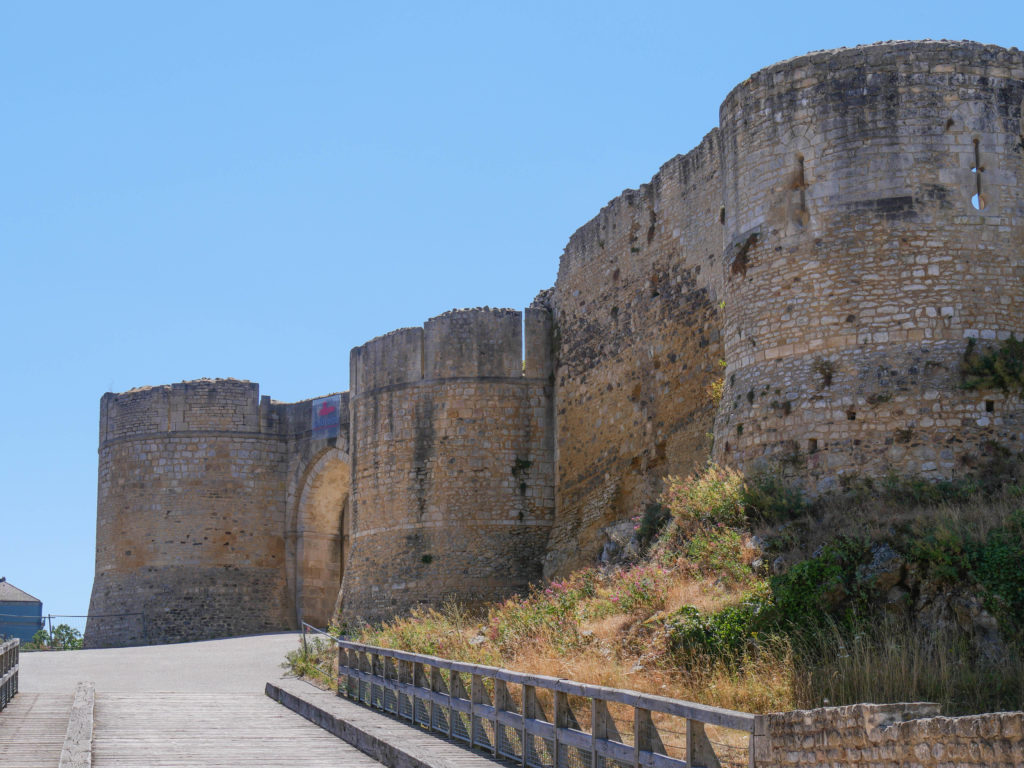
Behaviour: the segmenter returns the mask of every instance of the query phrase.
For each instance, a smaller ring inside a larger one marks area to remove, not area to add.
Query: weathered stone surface
[[[527,358],[522,359],[524,317],[514,310],[481,310],[454,311],[429,321],[423,329],[406,329],[372,341],[352,351],[350,368],[352,382],[353,536],[340,603],[345,620],[385,617],[419,604],[436,604],[450,595],[469,603],[500,598],[541,578],[541,565],[554,511],[554,456],[550,370],[550,317],[545,309],[528,310],[525,319]]]
[[[758,717],[755,736],[755,756],[757,765],[766,768],[812,768],[837,765],[885,768],[912,765],[928,768],[997,766],[1001,768],[1021,765],[1021,732],[1024,716],[1021,712],[999,713],[951,718],[939,716],[938,706],[932,703],[875,705],[866,704],[770,714]]]
[[[241,633],[292,625],[301,617],[322,625],[338,609],[349,619],[379,617],[453,595],[470,602],[497,597],[600,558],[610,526],[646,513],[667,474],[687,474],[711,456],[750,472],[767,466],[816,495],[861,476],[900,474],[950,480],[1024,444],[1024,404],[1016,393],[962,389],[960,366],[970,338],[984,348],[1024,332],[1024,56],[1020,51],[967,42],[927,41],[888,43],[809,54],[763,69],[727,95],[716,126],[696,148],[667,162],[647,185],[625,192],[569,238],[555,283],[526,310],[457,310],[370,341],[351,352],[351,396],[343,394],[340,435],[330,440],[312,438],[309,403],[275,404],[248,381],[198,381],[105,395],[101,403],[97,565],[91,613],[144,613],[150,640],[168,640]],[[883,557],[862,573],[893,593],[893,610],[911,599],[941,622],[958,623],[995,648],[991,618],[976,605],[937,600],[899,563]],[[85,633],[90,645],[138,642],[141,628],[98,617]]]
[[[1024,332],[1024,195],[1024,154],[1021,150],[1022,53],[974,43],[932,42],[882,44],[806,55],[762,70],[734,89],[720,108],[725,222],[724,356],[728,363],[725,394],[716,419],[715,456],[747,470],[766,463],[789,473],[814,493],[834,488],[844,475],[879,476],[889,471],[946,480],[979,461],[990,441],[1011,448],[1024,437],[1024,410],[1017,395],[962,390],[959,364],[970,337],[988,344]],[[979,211],[971,203],[980,187],[985,204]]]

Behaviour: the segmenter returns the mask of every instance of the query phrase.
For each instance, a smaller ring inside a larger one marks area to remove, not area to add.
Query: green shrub
[[[990,347],[984,352],[979,351],[975,338],[969,338],[961,365],[962,386],[966,389],[975,390],[983,389],[998,390],[1016,394],[1024,394],[1024,341],[1018,340],[1012,335],[996,347]]]
[[[679,530],[685,535],[705,525],[718,523],[732,527],[742,526],[745,522],[745,508],[744,501],[745,485],[742,474],[732,469],[722,467],[710,462],[702,471],[682,479],[676,476],[667,476],[666,487],[660,502],[668,508]]]
[[[760,472],[750,477],[744,489],[743,502],[748,514],[768,523],[785,521],[806,513],[811,509],[801,490],[786,483],[776,473]]]
[[[967,579],[971,566],[968,543],[961,533],[948,524],[940,523],[924,534],[912,539],[908,548],[911,559],[925,567],[928,578],[940,583],[955,584]]]
[[[993,530],[983,542],[973,542],[968,545],[970,565],[974,576],[985,589],[985,607],[999,620],[1001,627],[1020,633],[1024,628],[1024,509],[1019,509],[1012,514],[1010,520],[1004,527]]]
[[[645,549],[657,538],[671,518],[671,513],[668,508],[659,503],[648,504],[641,518],[636,533],[636,537],[641,549]]]
[[[841,537],[825,545],[818,556],[796,563],[786,572],[771,579],[775,621],[781,626],[796,629],[816,628],[829,621],[838,621],[851,627],[858,616],[864,617],[864,609],[869,597],[864,586],[857,584],[856,567],[865,560],[869,550],[868,543],[856,539]]]
[[[337,652],[335,643],[330,639],[322,636],[310,635],[300,641],[300,646],[296,649],[286,653],[286,660],[283,666],[296,676],[311,680],[322,686],[333,689],[336,685],[337,661]]]
[[[764,617],[770,598],[764,589],[751,591],[741,603],[707,614],[702,614],[694,606],[684,606],[673,613],[667,622],[669,628],[670,646],[673,651],[685,657],[697,655],[720,657],[731,662],[737,662],[743,656],[752,642],[758,638],[759,631],[764,625]]]
[[[695,533],[686,543],[684,552],[687,558],[703,571],[727,578],[734,582],[741,581],[750,576],[750,571],[743,558],[744,552],[743,537],[739,531],[720,524],[709,526]]]

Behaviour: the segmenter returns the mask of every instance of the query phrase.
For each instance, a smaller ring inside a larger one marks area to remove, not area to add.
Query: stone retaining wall
[[[1009,712],[959,717],[938,717],[938,705],[924,703],[878,705],[864,704],[771,714],[758,718],[755,742],[755,760],[758,768],[803,768],[839,766],[881,768],[1005,768],[1024,766],[1024,712]]]

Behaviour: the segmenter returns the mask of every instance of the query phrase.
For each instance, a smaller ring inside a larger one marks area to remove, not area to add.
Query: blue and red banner
[[[332,395],[312,400],[312,435],[313,439],[322,438],[334,438],[339,437],[341,416],[341,395]]]

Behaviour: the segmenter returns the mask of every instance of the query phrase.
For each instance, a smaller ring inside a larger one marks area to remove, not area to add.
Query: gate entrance
[[[302,620],[319,627],[325,627],[333,617],[335,604],[340,590],[348,547],[349,516],[348,511],[351,482],[351,469],[348,456],[342,450],[332,449],[319,457],[307,474],[298,504],[296,537],[295,578],[297,608]]]

